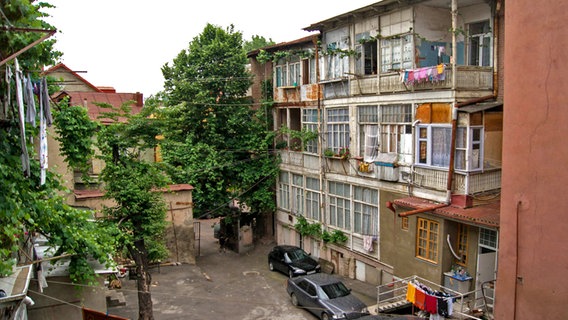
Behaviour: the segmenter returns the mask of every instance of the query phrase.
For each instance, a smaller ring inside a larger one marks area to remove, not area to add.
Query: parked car
[[[291,278],[296,276],[322,272],[320,264],[302,249],[296,246],[286,245],[280,245],[273,248],[268,255],[268,263],[270,271],[279,271],[287,275]]]
[[[336,319],[356,319],[370,314],[365,303],[351,293],[351,289],[347,288],[341,280],[335,276],[323,273],[318,273],[295,278],[289,278],[287,282],[287,291],[294,306],[302,306],[319,318],[323,320]]]

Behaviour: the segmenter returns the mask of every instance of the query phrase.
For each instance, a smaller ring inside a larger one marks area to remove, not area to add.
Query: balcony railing
[[[501,168],[492,168],[482,171],[484,172],[454,172],[452,188],[455,193],[462,194],[473,194],[501,189]],[[420,187],[428,188],[436,190],[443,191],[447,189],[447,183],[448,171],[439,169],[415,167],[413,174],[413,180],[414,184]]]
[[[452,85],[452,71],[449,67],[444,70],[445,80],[435,81],[424,81],[408,84],[402,81],[399,72],[394,72],[378,75],[380,76],[351,76],[350,91],[352,95],[360,95],[383,94],[425,90],[442,89],[451,89]],[[462,66],[457,67],[456,90],[470,90],[474,91],[485,90],[493,90],[493,67]]]

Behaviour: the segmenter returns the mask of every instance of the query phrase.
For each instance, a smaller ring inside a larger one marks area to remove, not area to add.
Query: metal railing
[[[485,295],[488,284],[494,282],[490,281],[486,283],[479,290],[475,290],[463,293],[451,289],[417,276],[413,276],[405,278],[397,278],[393,281],[377,287],[377,312],[380,313],[399,308],[405,305],[412,305],[406,298],[408,282],[417,282],[425,285],[433,290],[448,293],[454,300],[452,318],[465,319],[475,319],[480,320],[489,318],[493,319],[492,309],[494,298],[490,295]],[[482,305],[476,307],[476,294],[481,294],[482,298]]]

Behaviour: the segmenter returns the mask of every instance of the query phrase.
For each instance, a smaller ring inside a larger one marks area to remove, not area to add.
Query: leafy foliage
[[[226,29],[208,24],[200,35],[194,38],[188,49],[180,52],[171,65],[166,64],[162,69],[165,80],[164,102],[166,107],[160,115],[168,124],[163,134],[165,138],[162,142],[163,160],[170,165],[170,173],[176,183],[189,183],[195,187],[193,195],[195,217],[205,216],[212,211],[222,211],[227,214],[227,206],[235,197],[258,212],[274,209],[273,186],[277,172],[277,159],[268,152],[274,134],[268,130],[267,120],[270,109],[267,104],[255,111],[246,95],[252,80],[251,75],[245,68],[247,61],[241,34],[234,31],[233,25]]]
[[[91,212],[79,210],[68,206],[63,196],[67,191],[60,182],[61,177],[47,171],[45,184],[40,185],[40,168],[31,141],[27,138],[27,149],[30,154],[30,176],[25,176],[22,169],[20,138],[21,133],[12,108],[0,113],[0,181],[0,268],[0,274],[7,274],[11,272],[11,258],[15,257],[19,247],[33,235],[40,234],[46,236],[49,245],[57,249],[53,255],[58,256],[62,254],[71,255],[70,269],[71,277],[75,282],[87,282],[95,277],[93,270],[87,264],[87,259],[94,258],[103,263],[111,263],[109,256],[114,246],[113,230],[105,228],[97,221],[93,221]],[[7,57],[41,38],[46,33],[22,31],[18,28],[56,29],[42,20],[46,15],[41,9],[53,7],[47,3],[23,0],[7,0],[0,3],[4,25],[14,29],[8,32],[0,32],[0,56]],[[62,54],[53,48],[55,39],[43,41],[18,56],[18,61],[22,69],[30,72],[31,77],[37,77],[37,72],[47,65],[53,65]],[[11,95],[7,94],[7,82],[0,82],[0,106],[15,105],[13,100],[15,96],[13,85]],[[37,129],[30,126],[26,128],[26,137],[37,135]],[[5,80],[5,68],[0,69],[1,78]]]
[[[253,35],[251,40],[249,41],[245,41],[243,45],[245,52],[249,52],[258,49],[275,44],[275,43],[270,37],[268,40],[262,36],[257,35]]]
[[[54,138],[60,142],[60,147],[59,151],[65,158],[65,160],[70,167],[79,170],[84,173],[88,172],[89,161],[94,157],[94,151],[92,147],[93,143],[93,138],[97,130],[98,126],[97,122],[91,121],[86,108],[82,106],[69,106],[66,100],[59,104],[60,109],[54,111],[54,120],[57,124],[55,131],[58,135]]]
[[[334,231],[323,230],[321,224],[316,222],[314,223],[309,223],[303,216],[299,216],[295,225],[294,226],[295,230],[303,236],[309,236],[313,238],[322,240],[325,243],[333,243],[342,244],[348,240],[347,236],[340,230],[332,230]]]
[[[105,197],[113,199],[117,205],[113,207],[103,209],[108,222],[121,232],[117,240],[118,249],[132,250],[134,241],[143,240],[148,251],[148,261],[155,261],[167,257],[167,251],[164,241],[166,207],[160,192],[156,192],[168,184],[169,180],[159,163],[144,160],[143,152],[156,146],[157,142],[156,137],[160,131],[159,121],[148,116],[154,112],[153,108],[146,108],[139,114],[131,115],[129,105],[134,102],[128,101],[118,110],[107,104],[97,104],[102,108],[107,108],[110,112],[105,112],[101,117],[114,120],[110,125],[101,126],[97,136],[97,146],[100,151],[100,158],[106,162],[101,174],[105,190]],[[119,121],[119,117],[127,118],[125,121]]]

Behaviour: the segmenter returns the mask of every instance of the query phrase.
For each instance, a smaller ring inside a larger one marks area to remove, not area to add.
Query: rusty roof
[[[469,208],[463,208],[451,205],[451,204],[440,208],[438,207],[439,203],[416,197],[408,197],[394,200],[394,204],[401,206],[414,209],[423,209],[432,208],[431,213],[437,216],[479,226],[494,228],[498,228],[500,219],[500,201],[496,200],[496,201],[480,204]]]
[[[118,93],[96,92],[73,92],[61,91],[53,99],[58,102],[67,97],[69,97],[69,105],[74,106],[79,105],[87,107],[90,119],[94,121],[97,120],[103,123],[110,123],[110,119],[97,119],[103,113],[112,111],[109,109],[100,107],[95,103],[105,103],[118,108],[127,101],[135,101],[131,106],[131,114],[138,114],[141,110],[143,106],[142,98],[143,98],[141,93]],[[120,119],[120,121],[124,121],[124,119]]]

